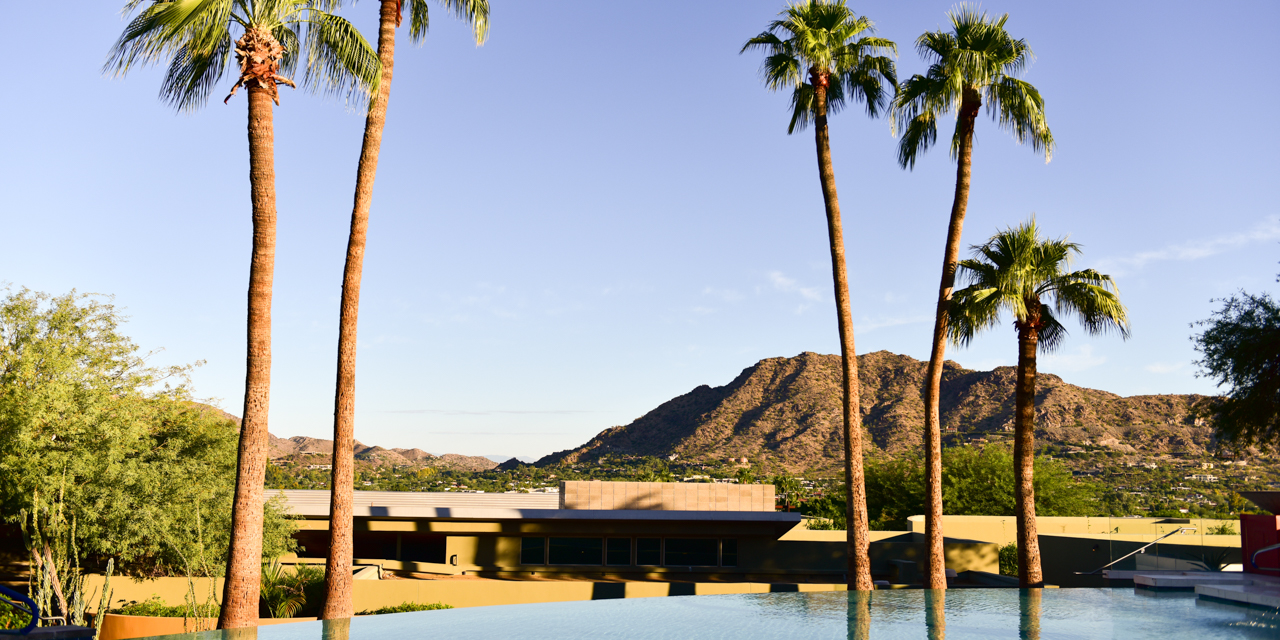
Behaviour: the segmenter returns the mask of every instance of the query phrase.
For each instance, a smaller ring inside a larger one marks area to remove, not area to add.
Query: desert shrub
[[[1001,575],[1018,576],[1018,570],[1017,547],[1016,543],[1010,543],[999,548],[999,571]]]
[[[163,603],[158,596],[153,596],[149,599],[141,602],[135,601],[129,602],[115,609],[111,609],[109,613],[134,616],[165,617],[192,617],[192,610],[185,605],[170,606]],[[210,603],[197,606],[194,617],[203,617],[211,618],[219,616],[220,610],[217,604]]]
[[[20,629],[25,628],[30,621],[30,616],[26,613],[13,608],[7,605],[0,604],[0,629]]]
[[[376,615],[433,610],[453,609],[451,605],[440,603],[423,603],[405,602],[399,605],[385,607],[374,610],[361,611],[356,615]]]
[[[1224,522],[1216,526],[1206,528],[1206,534],[1211,535],[1235,535],[1238,533],[1231,522]]]

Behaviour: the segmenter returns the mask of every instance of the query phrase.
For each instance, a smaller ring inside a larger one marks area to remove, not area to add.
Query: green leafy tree
[[[1013,38],[1005,29],[1008,15],[993,19],[963,4],[948,14],[952,29],[927,32],[916,39],[916,50],[930,65],[926,73],[914,75],[901,85],[894,101],[895,129],[901,136],[897,159],[903,168],[913,168],[919,156],[936,143],[938,121],[950,112],[956,112],[956,123],[950,145],[951,156],[957,161],[957,177],[944,254],[930,357],[925,380],[925,448],[929,477],[929,505],[925,512],[927,547],[927,588],[946,588],[942,542],[941,517],[943,509],[940,479],[941,470],[940,393],[946,346],[947,309],[955,281],[962,229],[970,190],[972,152],[976,119],[983,104],[1001,127],[1011,132],[1019,143],[1028,143],[1035,151],[1043,151],[1047,162],[1051,158],[1054,142],[1044,116],[1044,102],[1035,86],[1017,78],[1033,55],[1025,40]]]
[[[7,522],[38,511],[43,522],[56,521],[53,530],[75,526],[75,552],[60,559],[61,564],[78,562],[83,558],[116,558],[126,573],[147,575],[182,574],[220,576],[230,540],[232,498],[235,486],[237,428],[233,419],[211,407],[193,402],[185,379],[190,367],[150,367],[136,345],[120,331],[121,315],[108,301],[74,292],[56,297],[24,289],[0,299],[0,478],[0,511]],[[277,499],[265,505],[262,555],[273,557],[291,550],[294,525]],[[52,528],[41,524],[42,534],[49,538]]]
[[[239,75],[225,103],[243,86],[247,89],[250,179],[253,231],[248,298],[246,378],[239,451],[233,534],[219,628],[236,628],[256,624],[259,595],[263,492],[267,450],[271,352],[271,304],[275,249],[276,206],[274,168],[273,104],[279,105],[278,84],[296,86],[288,76],[303,60],[305,84],[319,91],[345,95],[358,101],[377,89],[380,67],[378,56],[351,23],[329,12],[336,2],[322,0],[130,0],[125,11],[135,14],[110,53],[105,69],[121,76],[138,66],[167,63],[160,96],[179,110],[193,110],[203,105],[235,58]]]
[[[358,166],[352,215],[344,270],[340,312],[334,423],[334,444],[331,489],[330,522],[331,541],[326,567],[326,598],[321,617],[325,619],[350,618],[354,612],[352,601],[354,422],[358,315],[363,262],[375,179],[390,93],[394,64],[396,28],[400,25],[404,0],[381,0],[378,47],[381,69],[377,92],[373,94],[366,117],[364,134]],[[440,0],[441,6],[472,25],[477,45],[482,44],[487,36],[489,16],[488,0]],[[427,32],[430,11],[426,0],[409,0],[411,41],[421,43]]]
[[[856,354],[850,306],[842,225],[830,148],[828,117],[852,101],[863,101],[870,117],[877,117],[890,101],[889,90],[896,86],[896,67],[889,55],[897,55],[894,42],[874,36],[874,23],[865,17],[856,15],[842,0],[804,0],[788,6],[765,31],[746,42],[741,51],[760,49],[766,54],[761,73],[769,90],[790,90],[792,116],[787,132],[792,133],[813,122],[819,175],[826,212],[842,358],[843,427],[846,485],[850,494],[848,519],[855,524],[848,531],[848,585],[851,590],[872,590],[868,554],[869,547],[862,465],[862,434]]]
[[[1223,301],[1223,306],[1209,319],[1196,324],[1205,330],[1192,338],[1202,357],[1198,362],[1200,375],[1214,379],[1228,390],[1222,396],[1208,399],[1199,407],[1211,417],[1217,437],[1222,442],[1235,447],[1259,446],[1273,449],[1280,444],[1280,305],[1267,294],[1254,295],[1242,292]]]
[[[956,515],[1012,516],[1016,513],[1014,468],[1012,452],[1006,447],[994,444],[983,447],[955,447],[943,450],[942,486],[949,514]],[[906,530],[910,528],[909,517],[922,514],[927,504],[925,461],[918,454],[869,463],[867,470],[868,508],[873,528],[883,530]],[[1060,462],[1044,457],[1036,457],[1034,480],[1037,513],[1048,516],[1076,516],[1097,515],[1099,507],[1093,486],[1073,479],[1070,470]],[[831,520],[834,528],[843,529],[845,525],[843,497],[840,493],[829,493],[821,498],[808,501],[802,510],[807,515]]]
[[[1051,352],[1062,345],[1067,332],[1060,320],[1075,314],[1087,333],[1095,335],[1115,331],[1128,338],[1128,314],[1119,299],[1112,278],[1091,269],[1066,271],[1075,255],[1080,254],[1080,245],[1061,239],[1042,239],[1034,219],[999,233],[983,245],[974,247],[975,258],[960,262],[960,273],[971,284],[953,295],[947,316],[949,337],[960,346],[968,345],[978,332],[996,326],[1005,311],[1013,316],[1018,339],[1018,359],[1015,395],[1015,437],[1014,454],[1016,514],[1018,521],[1019,577],[1022,587],[1036,587],[1043,584],[1035,520],[1036,510],[1033,481],[1036,364],[1038,351]]]

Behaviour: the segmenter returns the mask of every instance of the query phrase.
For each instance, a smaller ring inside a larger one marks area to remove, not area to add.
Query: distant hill
[[[606,454],[676,457],[682,461],[746,459],[795,472],[833,470],[842,465],[840,357],[806,352],[792,358],[768,358],[744,370],[731,383],[720,387],[700,386],[665,403],[627,425],[608,428],[582,446],[546,456],[537,465],[595,460]],[[1201,395],[1158,395],[1123,397],[1112,393],[1069,385],[1056,375],[1041,373],[1037,381],[1037,442],[1082,446],[1101,446],[1128,453],[1202,453],[1212,445],[1211,429],[1195,420],[1190,409]],[[881,350],[858,357],[864,444],[869,456],[897,454],[921,448],[924,413],[921,391],[927,363]],[[991,371],[972,371],[949,361],[945,362],[942,392],[942,425],[947,439],[974,442],[997,440],[1012,436],[1015,368],[1002,366]]]
[[[425,466],[454,469],[464,471],[482,471],[494,468],[498,463],[481,456],[465,456],[457,454],[446,454],[436,456],[420,449],[387,448],[365,445],[356,440],[354,450],[356,459],[381,464]],[[333,444],[332,440],[312,438],[304,436],[295,436],[287,439],[270,435],[270,457],[274,459],[303,454],[315,454],[327,456],[332,455]]]

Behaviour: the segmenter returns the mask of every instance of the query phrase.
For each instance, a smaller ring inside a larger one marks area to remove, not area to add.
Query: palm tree
[[[868,558],[869,536],[862,454],[858,375],[849,297],[842,228],[829,142],[828,114],[837,112],[850,100],[863,100],[869,116],[876,118],[889,101],[888,89],[896,86],[895,62],[884,53],[896,55],[896,43],[874,36],[874,23],[848,9],[844,0],[804,0],[788,6],[764,32],[747,41],[740,52],[760,48],[767,53],[762,69],[763,79],[770,90],[790,89],[792,114],[788,134],[804,128],[810,121],[814,124],[820,182],[826,210],[842,358],[843,388],[843,424],[848,533],[848,589],[864,591],[872,589]]]
[[[366,118],[364,137],[358,166],[353,210],[344,272],[340,315],[332,465],[330,514],[330,544],[326,567],[326,597],[321,619],[350,618],[354,612],[352,596],[353,528],[352,506],[354,485],[353,465],[355,388],[358,311],[363,262],[374,183],[385,122],[394,65],[395,31],[401,22],[402,0],[381,0],[378,51],[382,68],[378,92],[373,97]],[[440,0],[443,7],[469,22],[473,26],[477,45],[482,44],[487,36],[489,9],[488,0]],[[425,0],[409,0],[411,41],[421,42],[426,34],[428,23],[428,7]]]
[[[894,131],[902,134],[897,158],[903,168],[913,168],[918,156],[936,142],[938,119],[954,110],[958,116],[949,151],[957,161],[957,177],[944,255],[931,352],[924,388],[926,480],[928,490],[926,514],[927,570],[926,589],[946,589],[941,520],[942,514],[940,413],[939,395],[946,347],[947,306],[954,285],[962,230],[970,186],[970,170],[975,122],[984,100],[989,114],[1020,143],[1029,143],[1034,150],[1043,151],[1048,162],[1055,144],[1045,120],[1043,100],[1035,87],[1015,77],[1033,56],[1025,40],[1015,39],[1004,29],[1008,14],[993,20],[963,4],[949,14],[952,30],[927,32],[916,39],[917,52],[931,64],[925,75],[914,75],[901,85],[894,103]]]
[[[1130,331],[1127,316],[1112,278],[1091,269],[1066,272],[1074,256],[1081,254],[1080,245],[1061,239],[1041,239],[1034,218],[1023,225],[997,233],[984,245],[974,247],[975,258],[959,263],[959,272],[970,285],[954,294],[948,314],[947,336],[960,347],[969,344],[979,331],[996,326],[1005,310],[1013,316],[1019,344],[1015,399],[1015,499],[1020,587],[1042,587],[1042,578],[1035,515],[1033,483],[1036,360],[1038,351],[1051,352],[1061,346],[1067,334],[1061,320],[1075,314],[1088,334],[1097,335],[1116,330],[1126,340]]]
[[[377,54],[349,22],[327,11],[333,3],[322,0],[152,0],[131,20],[110,53],[105,70],[122,76],[135,67],[167,62],[160,97],[183,112],[201,108],[235,56],[239,77],[224,103],[243,85],[248,93],[248,127],[253,234],[248,301],[246,379],[230,545],[219,628],[237,628],[256,624],[259,597],[271,355],[271,306],[276,217],[274,167],[273,103],[279,105],[278,84],[295,85],[287,76],[305,59],[305,84],[325,92],[340,93],[356,99],[376,89],[380,70]],[[144,0],[133,0],[126,5],[127,13],[135,12]]]

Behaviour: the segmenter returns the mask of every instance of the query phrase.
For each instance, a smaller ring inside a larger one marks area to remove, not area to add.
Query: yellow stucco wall
[[[1036,518],[1038,535],[1101,535],[1119,539],[1144,540],[1148,542],[1161,535],[1182,527],[1197,527],[1194,534],[1178,534],[1179,539],[1186,541],[1192,536],[1204,539],[1203,544],[1214,546],[1240,546],[1240,535],[1207,535],[1203,532],[1228,523],[1238,531],[1239,523],[1233,520],[1191,519],[1189,524],[1163,523],[1164,518],[1066,517],[1043,517]],[[948,537],[993,542],[1002,546],[1016,542],[1016,518],[1011,516],[957,516],[945,515],[942,522],[944,535]],[[924,516],[911,516],[909,520],[914,533],[925,533]]]

